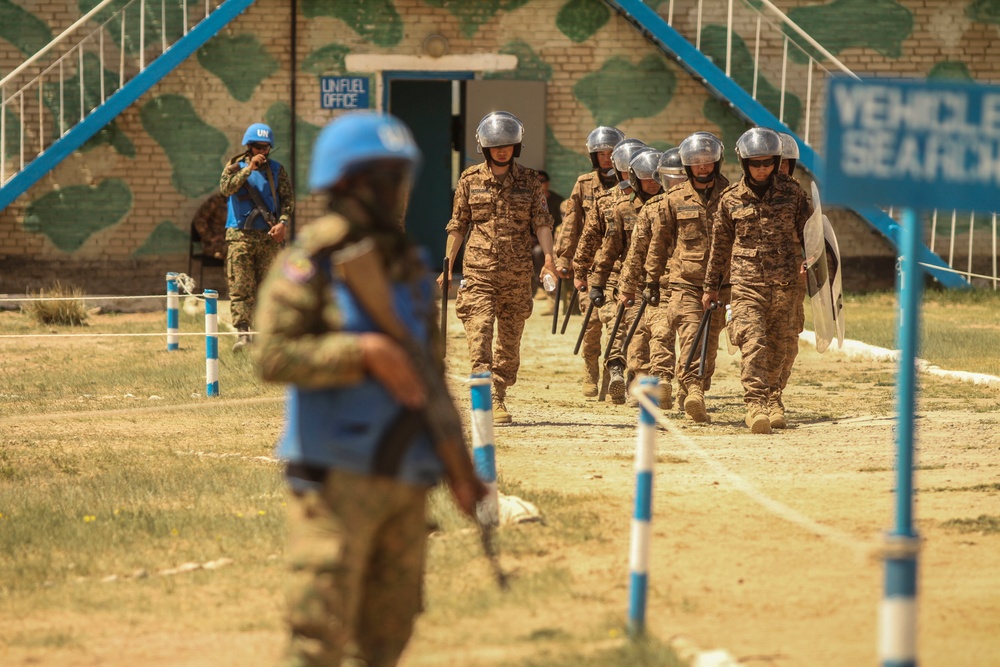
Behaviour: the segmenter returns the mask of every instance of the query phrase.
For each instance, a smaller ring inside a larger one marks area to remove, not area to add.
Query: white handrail
[[[0,79],[0,87],[2,87],[25,69],[43,56],[50,50],[65,39],[71,33],[76,30],[79,26],[88,21],[97,13],[116,0],[102,0],[99,4],[69,27],[61,33],[61,34],[2,79]]]
[[[789,18],[777,7],[769,0],[756,0],[769,9],[778,16],[783,23],[787,25],[806,41],[811,47],[815,49],[833,64],[837,66],[840,70],[856,79],[861,78],[856,75],[845,65],[834,56],[800,27]]]

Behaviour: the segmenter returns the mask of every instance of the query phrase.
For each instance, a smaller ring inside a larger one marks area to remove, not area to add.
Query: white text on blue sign
[[[321,77],[321,107],[327,109],[367,109],[369,105],[369,92],[368,88],[369,80],[365,77]]]

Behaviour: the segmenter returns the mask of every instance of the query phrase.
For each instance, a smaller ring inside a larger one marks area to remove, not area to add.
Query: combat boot
[[[683,385],[679,383],[679,387],[677,401],[677,406],[680,411],[683,411],[686,400],[687,394],[687,389]]]
[[[669,409],[673,407],[672,389],[671,380],[669,379],[661,379],[658,383],[657,387],[659,407],[662,409]]]
[[[685,413],[695,422],[703,424],[710,422],[705,403],[704,392],[701,386],[693,383],[688,387],[688,392],[683,405]]]
[[[507,425],[512,423],[512,417],[505,405],[505,397],[494,395],[492,401],[493,422],[495,426],[498,425]]]
[[[780,393],[776,394],[772,394],[769,398],[768,407],[768,414],[770,425],[772,429],[787,429],[787,423],[784,408]]]
[[[748,404],[745,422],[754,434],[771,434],[771,427],[766,407],[758,404]]]
[[[246,347],[250,345],[252,341],[250,334],[245,330],[240,329],[237,339],[233,345],[232,350],[235,353],[242,353]]]
[[[608,366],[609,379],[608,392],[614,404],[621,404],[625,403],[626,386],[623,369],[619,363],[614,363]]]
[[[582,392],[584,397],[595,397],[599,395],[598,383],[600,378],[599,375],[597,360],[595,358],[592,362],[586,359],[586,374],[582,381]]]

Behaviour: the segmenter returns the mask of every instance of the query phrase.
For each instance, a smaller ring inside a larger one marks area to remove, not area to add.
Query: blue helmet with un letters
[[[329,188],[370,162],[384,160],[399,160],[407,163],[414,170],[420,165],[421,153],[408,127],[400,120],[394,116],[373,111],[358,111],[342,115],[326,126],[319,134],[314,145],[309,178],[309,188],[314,191]]]
[[[246,146],[252,143],[265,143],[274,146],[272,129],[267,125],[263,123],[254,123],[248,127],[243,137],[242,145]]]

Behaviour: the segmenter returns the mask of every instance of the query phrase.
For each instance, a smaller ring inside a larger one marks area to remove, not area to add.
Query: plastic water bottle
[[[543,277],[543,283],[544,289],[548,292],[552,292],[556,289],[557,283],[555,278],[550,274],[546,273]]]

